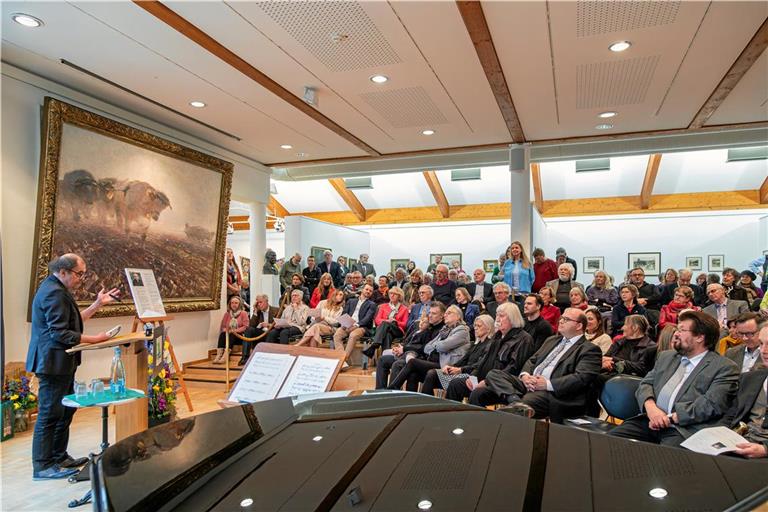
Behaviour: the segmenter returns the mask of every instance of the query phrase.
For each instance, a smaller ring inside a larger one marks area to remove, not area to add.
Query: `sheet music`
[[[150,269],[125,268],[126,275],[136,309],[138,318],[165,317],[166,313],[155,277],[154,272]]]
[[[338,359],[325,358],[305,356],[298,356],[297,360],[293,368],[277,398],[314,393],[320,393],[325,391],[339,362]]]
[[[233,402],[246,402],[250,403],[273,399],[277,393],[289,372],[296,357],[289,354],[279,354],[263,352],[255,352],[250,361],[243,370],[240,378],[231,392],[229,400]]]

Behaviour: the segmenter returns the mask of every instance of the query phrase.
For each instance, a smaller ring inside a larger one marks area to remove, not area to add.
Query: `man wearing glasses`
[[[442,303],[447,306],[453,304],[455,300],[455,291],[457,287],[457,283],[448,279],[448,274],[449,270],[447,265],[443,264],[437,264],[435,271],[435,277],[431,286],[433,290],[433,299]]]
[[[69,429],[75,409],[63,406],[61,402],[63,397],[74,392],[74,375],[82,354],[69,355],[65,351],[81,343],[97,343],[109,339],[105,331],[92,336],[83,334],[83,322],[87,320],[103,305],[112,302],[119,292],[116,288],[109,291],[100,290],[95,301],[81,313],[71,292],[82,285],[87,270],[85,261],[77,254],[66,254],[53,260],[49,265],[50,275],[40,284],[32,303],[32,317],[31,336],[26,363],[26,370],[35,373],[39,381],[38,400],[38,416],[34,430],[32,451],[34,480],[66,478],[77,472],[76,468],[86,463],[86,458],[73,459],[67,452]]]
[[[745,373],[753,370],[765,368],[760,355],[760,345],[758,324],[759,314],[752,312],[747,312],[739,315],[734,319],[734,325],[731,335],[738,340],[742,340],[743,344],[729,348],[725,353],[725,357],[735,362],[740,369],[741,373]]]

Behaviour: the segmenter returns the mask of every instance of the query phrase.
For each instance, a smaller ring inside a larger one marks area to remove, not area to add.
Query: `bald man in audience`
[[[477,301],[487,305],[494,300],[493,291],[493,285],[486,282],[486,273],[483,269],[479,268],[474,270],[473,275],[473,282],[468,284],[466,287],[470,295],[472,302]]]

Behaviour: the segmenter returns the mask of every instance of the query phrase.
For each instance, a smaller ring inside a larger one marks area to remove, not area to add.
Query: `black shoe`
[[[362,354],[370,358],[374,357],[377,349],[380,345],[376,343],[372,343],[370,346],[362,350]]]
[[[78,468],[84,465],[88,462],[88,457],[81,457],[76,459],[69,455],[68,454],[66,458],[58,462],[58,465],[62,468],[66,469],[71,468]]]
[[[57,464],[40,471],[33,471],[33,480],[37,481],[41,480],[56,479],[64,479],[77,473],[78,469],[63,469]]]
[[[238,367],[242,367],[246,364],[247,360],[245,358],[241,358],[238,362],[237,365]]]
[[[532,407],[520,401],[512,401],[509,405],[498,409],[498,411],[512,414],[528,418],[533,418],[535,411]]]

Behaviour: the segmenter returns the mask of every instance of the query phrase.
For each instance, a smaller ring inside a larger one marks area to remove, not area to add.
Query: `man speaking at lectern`
[[[39,380],[38,403],[38,416],[34,431],[32,451],[34,480],[66,478],[77,472],[77,467],[86,463],[86,458],[74,459],[67,453],[69,429],[75,409],[63,406],[61,402],[63,397],[74,392],[74,375],[81,358],[81,353],[69,354],[65,351],[81,343],[97,343],[109,339],[105,331],[95,335],[83,335],[83,321],[87,320],[103,305],[112,302],[119,292],[116,288],[107,292],[102,287],[93,303],[81,313],[71,292],[80,286],[87,271],[85,261],[77,254],[65,254],[53,260],[49,265],[50,275],[42,281],[33,299],[31,335],[25,370],[35,373]]]

